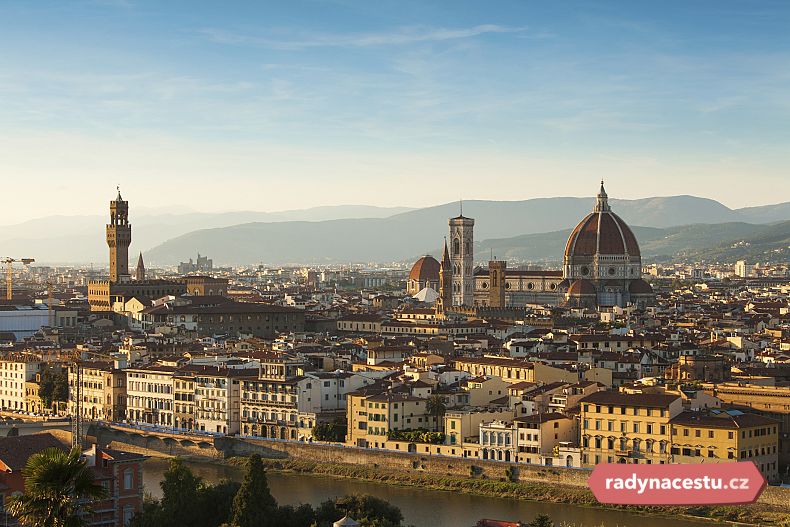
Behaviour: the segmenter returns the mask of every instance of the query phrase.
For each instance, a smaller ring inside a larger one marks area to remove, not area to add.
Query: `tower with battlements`
[[[131,226],[128,219],[128,202],[123,200],[119,188],[116,199],[110,202],[110,223],[106,225],[106,239],[109,249],[110,283],[122,283],[130,280],[128,257],[128,250],[131,243]]]

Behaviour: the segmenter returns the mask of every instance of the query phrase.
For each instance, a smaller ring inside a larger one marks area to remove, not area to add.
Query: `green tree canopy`
[[[231,523],[237,527],[276,527],[277,502],[271,494],[269,488],[265,468],[258,454],[253,454],[248,461],[246,474],[239,490],[234,498],[231,513]]]

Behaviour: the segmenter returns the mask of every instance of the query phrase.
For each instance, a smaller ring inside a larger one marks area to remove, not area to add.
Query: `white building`
[[[17,359],[6,359],[0,360],[0,408],[7,410],[31,411],[26,404],[26,382],[35,380],[36,373],[40,371],[41,363],[36,361],[28,361],[21,357]]]
[[[217,368],[205,367],[193,367],[187,366],[180,372],[194,375],[195,399],[195,429],[214,433],[233,434],[239,433],[240,419],[241,378],[257,378],[258,368],[250,369]]]
[[[149,366],[141,368],[131,368],[127,370],[127,419],[132,422],[158,425],[168,427],[174,426],[174,376],[177,368],[160,366]]]
[[[743,278],[747,278],[753,275],[753,267],[744,260],[740,260],[736,262],[734,270],[736,276]]]

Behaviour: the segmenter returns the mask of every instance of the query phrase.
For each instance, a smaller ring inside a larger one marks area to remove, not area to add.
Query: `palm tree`
[[[16,517],[22,525],[33,527],[81,527],[87,525],[86,515],[91,512],[90,503],[106,497],[106,490],[95,481],[94,475],[77,448],[68,452],[55,448],[50,448],[30,456],[22,472],[25,482],[25,495],[10,497],[9,502],[9,512]]]
[[[426,404],[426,411],[436,419],[439,431],[441,432],[443,427],[443,417],[446,412],[446,405],[443,397],[437,393],[428,397]]]

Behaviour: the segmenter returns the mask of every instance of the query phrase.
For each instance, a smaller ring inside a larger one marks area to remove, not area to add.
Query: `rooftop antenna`
[[[460,202],[460,216],[463,216],[463,200],[461,197]]]

